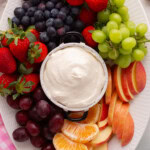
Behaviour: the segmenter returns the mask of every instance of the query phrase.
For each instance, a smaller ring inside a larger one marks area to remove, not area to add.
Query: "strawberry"
[[[85,0],[89,7],[90,8],[94,11],[97,12],[101,11],[107,8],[108,0]]]
[[[7,41],[8,43],[8,39],[4,36],[2,40],[1,41],[2,45],[5,47],[7,47],[8,46]]]
[[[18,96],[23,95],[29,93],[30,93],[35,90],[38,85],[40,80],[39,79],[39,75],[37,74],[31,73],[31,74],[20,76],[19,79],[11,84],[12,87],[15,87],[16,93],[17,94],[13,95],[13,97],[15,100]]]
[[[16,44],[15,39],[9,46],[11,51],[14,56],[21,62],[22,62],[26,61],[27,57],[27,54],[30,42],[29,42],[28,38],[23,38],[25,39],[18,39],[18,41]]]
[[[86,8],[83,7],[81,10],[79,17],[80,20],[86,25],[93,25],[95,23],[96,19],[96,13],[91,10],[92,9]]]
[[[34,26],[30,26],[27,30],[26,33],[27,35],[29,31],[30,32],[36,37],[36,41],[40,40],[39,39],[40,33],[36,30]]]
[[[72,6],[78,6],[83,4],[85,0],[65,0]]]
[[[92,38],[92,33],[89,31],[94,30],[96,29],[92,26],[90,26],[86,27],[83,31],[82,34],[85,40],[86,44],[90,46],[91,47],[95,48],[97,45],[97,44]]]
[[[11,90],[9,88],[10,83],[11,83],[17,80],[17,76],[15,75],[4,74],[0,76],[0,95],[5,96],[7,93],[7,95],[11,94]]]
[[[3,48],[5,47],[1,48],[0,49],[0,72],[10,74],[16,71],[16,65],[17,67],[16,63],[15,58],[14,60],[13,56],[8,48]]]
[[[28,60],[31,64],[35,63],[39,63],[43,61],[47,55],[48,54],[48,50],[45,44],[44,44],[40,42],[35,42],[31,44],[30,43],[30,48],[28,52]]]

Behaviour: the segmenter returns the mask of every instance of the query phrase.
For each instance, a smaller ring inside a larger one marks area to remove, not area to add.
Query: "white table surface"
[[[150,120],[149,123],[145,132],[142,138],[142,139],[139,144],[136,150],[150,150]],[[141,1],[143,5],[149,20],[150,23],[150,0],[141,0]],[[2,14],[5,3],[6,0],[0,0],[0,8],[1,6],[0,11],[0,16],[1,18],[1,14]]]

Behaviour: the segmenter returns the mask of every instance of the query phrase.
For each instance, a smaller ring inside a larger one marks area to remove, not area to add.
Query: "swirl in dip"
[[[45,67],[43,79],[46,87],[50,98],[65,106],[69,108],[84,108],[92,104],[93,104],[93,102],[97,100],[104,86],[105,80],[105,74],[102,65],[99,60],[97,60],[95,56],[91,53],[90,53],[83,48],[79,47],[67,47],[54,53],[50,55]]]

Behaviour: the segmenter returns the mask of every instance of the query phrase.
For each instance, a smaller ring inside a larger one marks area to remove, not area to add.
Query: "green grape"
[[[109,37],[112,42],[117,44],[121,42],[122,38],[122,35],[120,31],[116,29],[114,29],[110,31],[109,36]]]
[[[131,21],[129,21],[125,23],[127,24],[126,25],[130,32],[131,37],[133,35],[135,35],[136,27],[135,23]]]
[[[127,55],[132,53],[132,49],[126,50],[122,48],[120,48],[119,51],[122,55]]]
[[[102,30],[105,34],[107,39],[109,37],[108,32],[106,27],[105,25],[102,29]]]
[[[130,65],[131,61],[131,55],[120,55],[117,60],[118,64],[121,68],[126,68]]]
[[[124,27],[123,26],[120,30],[120,31],[122,35],[122,39],[128,38],[130,36],[130,32],[128,28]]]
[[[109,32],[113,29],[118,29],[118,24],[114,21],[110,21],[108,22],[106,27],[108,32]]]
[[[145,46],[146,48],[145,43],[139,43],[138,46],[140,48],[145,48]]]
[[[103,53],[105,53],[109,51],[110,49],[110,48],[109,44],[105,42],[106,43],[99,44],[98,47],[99,51]]]
[[[146,24],[142,23],[140,24],[136,27],[136,31],[137,35],[141,37],[145,35],[148,30],[148,28]]]
[[[108,53],[103,53],[99,51],[100,56],[104,59],[108,58]]]
[[[107,9],[103,11],[102,11],[97,14],[97,20],[101,23],[107,23],[109,20],[110,11],[111,10]]]
[[[127,15],[128,13],[128,8],[125,6],[123,6],[118,9],[118,13],[123,17]]]
[[[126,25],[122,23],[119,25],[119,29],[126,27]]]
[[[96,30],[92,33],[92,37],[94,41],[98,43],[102,43],[106,40],[106,36],[104,32],[100,30]]]
[[[147,55],[148,51],[149,50],[145,47],[146,48],[138,48],[143,51],[145,56]]]
[[[121,23],[122,19],[120,15],[116,13],[112,13],[109,17],[110,22],[111,21],[114,21],[118,23],[119,25]]]
[[[132,54],[134,59],[137,61],[142,61],[144,58],[144,52],[143,51],[139,49],[135,49],[133,52],[133,54]]]
[[[132,49],[136,46],[136,42],[135,38],[131,37],[129,37],[125,39],[122,41],[122,48],[126,50]]]
[[[114,4],[118,7],[122,7],[124,5],[125,1],[126,0],[113,0]]]
[[[127,14],[122,17],[123,22],[125,22],[129,21],[130,17],[129,14]]]
[[[113,60],[117,59],[119,55],[119,52],[116,50],[115,49],[111,50],[108,54],[108,57]]]

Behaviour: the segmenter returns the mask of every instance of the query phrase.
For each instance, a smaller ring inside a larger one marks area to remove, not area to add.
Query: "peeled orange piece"
[[[84,124],[73,122],[71,122],[67,120],[66,121],[65,119],[64,124],[62,128],[62,131],[64,134],[65,135],[72,140],[76,142],[83,143],[88,143],[90,141],[95,138],[99,131],[99,129],[97,125],[95,124]]]
[[[70,140],[62,134],[61,133],[57,133],[54,137],[53,139],[53,143],[56,150],[88,150],[87,146],[83,144],[79,143],[76,143]]]
[[[100,104],[96,104],[96,105],[89,109],[88,115],[86,119],[83,121],[81,122],[84,123],[93,123],[93,124],[98,122],[99,117],[101,108]]]

